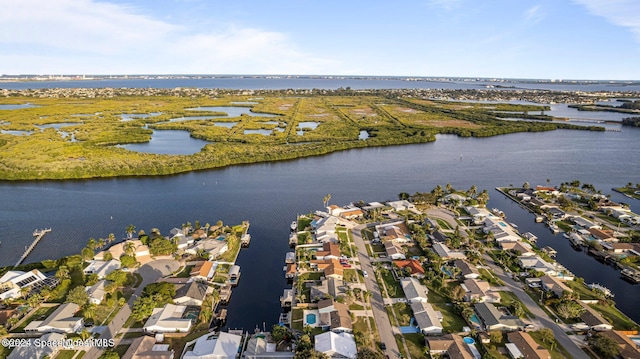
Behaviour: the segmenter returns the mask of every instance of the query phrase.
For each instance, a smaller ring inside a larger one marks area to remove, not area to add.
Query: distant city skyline
[[[225,1],[211,0],[114,0],[108,1],[86,0],[0,0],[0,74],[10,75],[29,74],[49,75],[76,74],[99,75],[148,74],[211,74],[300,75],[507,78],[572,80],[640,80],[640,0],[541,0],[519,1],[431,0],[390,2],[377,0],[337,2],[304,0],[267,2],[252,0]]]

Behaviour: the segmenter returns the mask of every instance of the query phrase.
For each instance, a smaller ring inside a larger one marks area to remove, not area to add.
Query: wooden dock
[[[19,266],[28,256],[38,243],[47,233],[51,232],[52,228],[44,228],[46,229],[37,230],[39,229],[34,230],[33,235],[35,238],[31,245],[30,246],[25,248],[25,251],[20,258],[16,263],[15,266]]]

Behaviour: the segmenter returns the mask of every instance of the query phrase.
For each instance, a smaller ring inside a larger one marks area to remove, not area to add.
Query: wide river
[[[467,189],[474,184],[481,190],[488,189],[491,196],[489,206],[504,209],[509,221],[537,235],[541,246],[550,245],[559,251],[557,259],[588,282],[598,282],[613,290],[619,307],[635,320],[640,322],[640,308],[636,303],[640,288],[623,281],[612,267],[603,265],[582,253],[573,251],[562,236],[553,236],[544,225],[535,224],[531,215],[494,190],[497,185],[546,184],[547,177],[554,184],[577,179],[594,185],[615,200],[630,203],[634,212],[640,212],[640,202],[622,196],[609,189],[631,182],[640,182],[640,129],[624,128],[619,132],[596,132],[561,130],[543,133],[524,133],[477,139],[442,135],[434,143],[351,150],[326,155],[283,162],[238,166],[166,177],[53,182],[0,182],[0,241],[0,265],[11,265],[31,241],[33,229],[47,227],[53,229],[34,250],[27,263],[80,252],[90,237],[107,237],[110,232],[121,238],[128,224],[134,224],[139,229],[159,228],[164,234],[186,222],[214,223],[220,219],[231,225],[250,220],[251,248],[241,250],[237,263],[243,268],[240,284],[234,291],[228,313],[228,326],[250,330],[265,323],[269,326],[278,320],[279,297],[286,285],[282,270],[285,254],[288,250],[289,223],[299,214],[321,209],[323,197],[330,192],[332,204],[346,204],[350,202],[395,200],[399,192],[429,191],[437,185],[451,184],[456,188]]]

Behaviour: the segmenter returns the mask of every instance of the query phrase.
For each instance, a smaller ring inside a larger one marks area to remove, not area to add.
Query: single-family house
[[[570,218],[572,222],[582,228],[587,230],[592,228],[601,229],[601,226],[598,225],[592,221],[580,216],[574,216]]]
[[[101,279],[105,278],[109,274],[114,271],[120,269],[121,265],[120,260],[112,259],[107,261],[93,260],[89,262],[88,266],[85,267],[83,271],[85,275],[95,274]]]
[[[320,323],[322,328],[338,333],[343,332],[347,332],[351,333],[353,331],[353,327],[348,307],[346,304],[335,302],[332,297],[328,299],[324,299],[318,302],[318,311],[320,315]]]
[[[441,334],[443,330],[441,322],[440,317],[437,312],[433,309],[432,305],[425,302],[417,301],[411,303],[411,306],[417,326],[424,335],[434,335]]]
[[[513,332],[507,333],[507,340],[511,343],[516,347],[522,358],[541,359],[550,359],[551,357],[549,351],[544,348],[533,339],[530,334],[525,332],[519,331],[515,331]],[[516,356],[512,355],[512,357],[517,358]]]
[[[206,238],[197,242],[185,249],[185,253],[196,255],[200,252],[208,253],[210,259],[212,260],[218,258],[228,250],[228,246],[227,241],[216,238]]]
[[[205,283],[198,281],[193,281],[186,284],[175,284],[176,291],[173,300],[174,304],[198,306],[202,306],[205,296],[213,290]]]
[[[201,281],[210,281],[213,277],[217,268],[217,264],[212,261],[201,261],[196,263],[194,267],[192,268],[190,273],[192,280]]]
[[[74,333],[79,331],[84,325],[84,319],[81,317],[75,317],[74,314],[78,311],[79,307],[76,303],[64,303],[54,310],[47,318],[42,321],[33,321],[24,328],[25,332],[46,332],[69,333]]]
[[[101,303],[104,298],[105,294],[105,288],[106,280],[100,280],[91,286],[85,288],[88,295],[90,303],[97,305]]]
[[[323,272],[325,278],[328,278],[332,277],[338,279],[342,279],[344,271],[343,267],[338,259],[331,259],[329,260],[314,260],[310,261],[311,265],[317,267],[318,270]]]
[[[638,247],[639,247],[637,243],[618,243],[602,242],[602,247],[606,250],[612,253],[617,254],[623,254],[627,253],[636,256],[640,256],[640,252]]]
[[[319,219],[313,226],[316,238],[316,241],[324,243],[325,242],[329,242],[338,243],[339,241],[336,232],[336,227],[338,222],[338,218],[334,216],[330,216]]]
[[[581,314],[580,318],[591,330],[598,331],[608,331],[613,329],[613,327],[602,315],[592,308],[589,305],[579,301],[578,303],[586,310]]]
[[[17,345],[5,359],[19,359],[42,358],[54,358],[58,352],[60,350],[64,348],[63,346],[51,345],[35,345],[35,338],[33,339],[26,339],[29,344],[21,345]],[[40,343],[57,343],[63,341],[66,335],[59,333],[47,333],[38,338]]]
[[[140,240],[136,239],[130,239],[113,245],[107,249],[99,252],[94,256],[95,261],[96,260],[104,261],[106,257],[105,256],[108,252],[112,259],[119,259],[123,255],[129,253],[135,256],[136,260],[142,264],[145,264],[151,261],[150,252],[148,246],[143,244]]]
[[[297,264],[295,263],[287,263],[285,269],[285,278],[287,279],[291,279],[295,278],[297,270]]]
[[[571,293],[574,291],[566,285],[555,276],[544,275],[540,277],[541,286],[543,290],[553,293],[557,297],[562,297],[566,293]]]
[[[557,276],[558,272],[558,268],[552,264],[543,260],[538,254],[533,256],[522,256],[518,257],[518,263],[521,268],[526,269],[532,269],[545,274],[552,276]]]
[[[379,238],[383,240],[387,240],[392,241],[399,243],[406,243],[411,242],[410,231],[406,225],[403,221],[394,221],[376,225],[375,229],[376,229],[375,233],[377,233]]]
[[[387,255],[387,256],[393,260],[402,260],[406,259],[406,256],[402,248],[397,244],[392,241],[385,241],[384,244],[385,251]]]
[[[609,331],[602,332],[599,334],[611,339],[618,344],[621,349],[620,353],[620,357],[626,359],[640,359],[640,350],[637,344],[633,341],[626,335],[619,331],[611,330]]]
[[[476,266],[462,259],[456,259],[452,264],[460,270],[460,274],[463,278],[468,279],[476,279],[480,277],[480,274]]]
[[[216,334],[208,333],[198,338],[192,350],[186,351],[182,357],[184,359],[235,359],[242,345],[242,336],[224,332],[220,332]]]
[[[461,285],[461,287],[465,290],[465,294],[463,298],[466,302],[487,302],[496,303],[500,302],[501,297],[500,297],[499,293],[492,291],[489,282],[484,280],[476,279],[465,279]]]
[[[519,241],[515,242],[500,242],[499,244],[502,250],[509,251],[513,255],[527,257],[534,256],[537,254],[528,243]]]
[[[340,247],[338,244],[330,242],[325,242],[322,246],[322,250],[315,251],[315,255],[316,259],[320,260],[324,260],[339,259],[340,255]]]
[[[406,278],[402,278],[400,281],[405,294],[406,299],[409,303],[418,302],[427,302],[427,296],[428,290],[426,286],[422,285],[418,279],[411,277]]]
[[[433,337],[427,336],[426,341],[429,348],[429,352],[432,356],[437,355],[447,354],[449,358],[464,359],[475,359],[474,353],[471,351],[471,347],[466,344],[461,336],[456,334],[448,334],[443,336]]]
[[[613,230],[600,229],[594,228],[587,229],[591,235],[594,239],[606,242],[618,242],[619,240],[614,235],[614,234]]]
[[[362,217],[364,213],[360,208],[354,207],[350,207],[341,212],[339,216],[346,219],[353,219]]]
[[[474,305],[475,311],[487,331],[491,330],[512,331],[517,330],[524,325],[518,317],[504,314],[495,307],[492,303],[482,302]]]
[[[184,313],[186,309],[186,306],[170,304],[165,304],[164,308],[155,308],[152,314],[143,326],[144,331],[148,333],[165,333],[186,332],[190,331],[192,324],[191,319],[183,318]]]
[[[141,336],[141,337],[134,339],[130,346],[120,359],[174,359],[174,351],[169,349],[169,344],[157,344],[155,338],[151,336]]]
[[[484,223],[483,232],[488,234],[492,233],[493,237],[496,242],[512,241],[513,242],[518,241],[522,238],[515,232],[511,225],[505,222],[502,218],[498,217],[492,215],[485,218]]]
[[[414,204],[406,200],[398,200],[400,201],[395,201],[387,202],[387,205],[393,208],[394,211],[403,211],[407,210],[412,211],[416,211],[416,208]]]
[[[425,270],[419,260],[413,259],[406,260],[393,260],[393,264],[402,269],[409,272],[411,276],[414,276],[419,278],[425,276]]]
[[[486,218],[493,215],[484,207],[477,207],[469,206],[464,208],[469,214],[472,217],[474,224],[478,225],[484,223],[485,218]]]
[[[432,246],[433,251],[440,257],[443,259],[466,259],[466,255],[462,251],[458,251],[450,249],[446,244],[439,242],[434,242]]]
[[[322,299],[332,298],[336,298],[339,296],[344,294],[344,290],[340,287],[340,280],[333,277],[329,277],[327,278],[321,279],[320,284],[312,285],[310,288],[310,299],[313,303]]]
[[[23,288],[29,288],[35,284],[45,280],[46,276],[36,269],[27,272],[11,270],[5,273],[0,279],[0,299],[4,300],[12,298],[17,298],[21,296],[21,292]]]
[[[354,335],[346,332],[337,333],[330,331],[315,336],[315,342],[314,346],[316,351],[323,353],[331,358],[344,358],[355,359],[357,356],[357,350]]]

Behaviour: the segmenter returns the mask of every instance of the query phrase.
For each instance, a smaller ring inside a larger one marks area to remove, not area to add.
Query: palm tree
[[[471,186],[468,192],[468,195],[472,197],[474,197],[477,193],[477,188],[475,184]]]
[[[452,193],[453,189],[452,185],[449,183],[448,182],[445,186],[445,189],[447,193]]]
[[[115,237],[114,233],[109,233],[108,238],[108,242],[110,243],[114,241],[115,241]]]
[[[86,340],[90,337],[91,337],[91,333],[85,328],[81,331],[80,336],[83,341]]]
[[[129,241],[125,244],[124,248],[125,254],[129,255],[130,256],[135,257],[135,251],[136,247],[134,243],[130,241]]]
[[[27,302],[31,308],[35,308],[39,306],[39,305],[43,300],[42,296],[38,293],[33,295],[32,295],[27,298]]]
[[[99,239],[97,243],[97,248],[101,248],[100,249],[104,247],[106,243],[106,240],[103,238],[99,238]]]
[[[62,279],[66,279],[70,276],[68,267],[66,266],[60,266],[57,271],[55,275],[58,278],[62,280]]]
[[[131,239],[134,232],[135,232],[136,228],[133,224],[131,224],[126,227],[126,232],[128,236],[129,239]]]
[[[87,247],[91,249],[91,250],[95,250],[96,248],[97,243],[95,239],[94,238],[90,238],[88,242]]]
[[[323,203],[324,207],[327,207],[329,202],[331,198],[331,194],[327,194],[327,195],[323,197]]]

